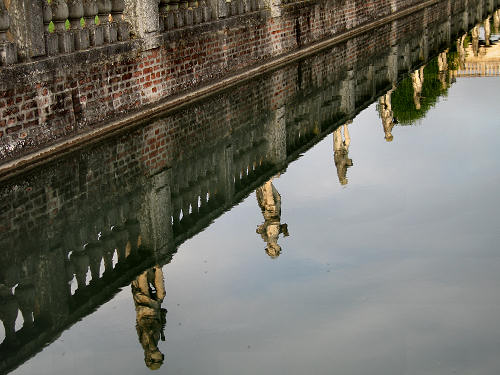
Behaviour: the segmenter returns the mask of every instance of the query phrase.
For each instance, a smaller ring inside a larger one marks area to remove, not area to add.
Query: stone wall
[[[201,23],[167,27],[173,16],[169,13],[161,18],[157,30],[146,34],[131,30],[137,37],[129,40],[128,35],[120,37],[119,30],[124,21],[96,26],[101,28],[89,32],[112,33],[100,43],[76,50],[76,43],[66,50],[74,52],[47,56],[52,34],[47,34],[47,54],[18,63],[2,66],[0,70],[0,164],[105,125],[110,121],[148,108],[175,95],[211,82],[246,68],[316,42],[357,28],[362,25],[419,3],[424,0],[383,0],[371,1],[339,0],[317,0],[277,4],[273,3],[251,7],[245,12],[234,11],[235,15],[212,12],[210,17],[200,19]],[[464,11],[466,6],[481,9],[482,14],[494,6],[485,0],[461,1],[441,0],[427,10],[425,16],[411,25],[399,26],[398,32],[415,29],[421,21],[425,25]],[[368,34],[364,42],[368,53],[376,41]],[[58,47],[67,39],[61,30]],[[467,28],[475,19],[468,19],[462,27]],[[349,61],[352,53],[347,51],[345,58]],[[83,33],[85,29],[74,32]]]

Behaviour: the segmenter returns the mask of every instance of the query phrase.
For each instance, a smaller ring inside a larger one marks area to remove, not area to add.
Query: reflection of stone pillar
[[[165,341],[164,332],[166,309],[160,308],[165,296],[164,279],[162,269],[156,266],[139,275],[131,284],[132,293],[136,311],[136,328],[139,340],[144,351],[146,366],[153,370],[160,368],[164,360],[164,356],[158,348],[158,343],[160,339]]]
[[[345,185],[348,183],[348,179],[346,178],[347,168],[353,165],[352,160],[348,156],[349,147],[350,143],[350,138],[348,130],[348,125],[352,122],[350,121],[343,125],[339,127],[333,132],[334,154],[334,161],[337,169],[337,173],[339,181],[341,185]],[[342,136],[342,128],[344,131],[344,139]]]
[[[416,110],[420,110],[421,106],[421,93],[423,85],[424,77],[424,68],[423,66],[411,73],[411,75],[413,90],[413,97]]]
[[[490,45],[491,29],[490,20],[490,16],[488,16],[484,21],[485,40],[486,47]]]
[[[257,201],[264,217],[264,223],[258,226],[256,232],[261,235],[262,239],[267,243],[266,252],[271,258],[277,258],[281,252],[281,246],[277,243],[280,233],[288,237],[288,229],[287,224],[281,224],[281,197],[280,195],[272,183],[272,178],[260,187],[256,189],[256,193]]]
[[[347,117],[351,118],[354,116],[355,108],[355,91],[354,72],[353,70],[349,70],[345,79],[342,81],[340,89],[341,101],[341,110]]]
[[[397,83],[398,75],[398,48],[397,46],[393,46],[388,56],[387,67],[388,65],[388,79],[391,84],[394,85]]]
[[[477,25],[471,30],[472,44],[473,52],[474,56],[478,57],[479,45],[479,28]]]
[[[284,105],[273,111],[265,131],[268,144],[268,151],[266,157],[267,160],[276,165],[279,165],[286,161],[286,121],[285,117],[286,111]]]
[[[382,121],[385,137],[384,137],[387,142],[391,142],[393,140],[392,129],[394,126],[394,121],[392,108],[391,101],[391,97],[394,87],[384,95],[379,98],[379,113]]]
[[[44,250],[39,258],[35,280],[33,280],[36,287],[36,302],[34,314],[35,321],[42,320],[55,325],[64,322],[68,315],[69,309],[69,301],[66,264],[65,265],[66,253],[62,248],[58,248]]]
[[[138,219],[140,224],[141,238],[141,243],[147,248],[153,251],[165,250],[171,244],[172,238],[171,212],[170,171],[166,170],[159,173],[151,177],[150,182],[143,199],[143,202]]]

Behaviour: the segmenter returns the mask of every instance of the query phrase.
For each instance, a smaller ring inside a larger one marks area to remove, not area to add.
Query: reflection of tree
[[[271,258],[275,258],[279,256],[281,252],[281,248],[277,243],[279,235],[283,233],[284,237],[289,235],[288,231],[287,224],[281,224],[281,197],[280,195],[272,183],[272,178],[256,190],[257,201],[262,211],[264,219],[264,223],[258,226],[256,232],[260,234],[263,240],[267,243],[266,252]]]
[[[393,140],[392,129],[394,126],[394,120],[391,102],[391,95],[395,88],[394,87],[384,95],[379,98],[379,103],[378,108],[379,114],[382,120],[385,137],[384,137],[387,142],[391,142]]]
[[[347,172],[347,168],[353,165],[352,159],[348,158],[348,154],[350,142],[350,138],[348,129],[348,125],[353,121],[349,121],[343,125],[339,127],[333,132],[334,154],[334,161],[337,169],[337,173],[339,181],[341,185],[345,185],[349,182],[346,176]],[[342,128],[344,131],[344,138],[342,135]]]
[[[131,283],[132,292],[134,300],[136,312],[136,327],[139,340],[144,350],[146,366],[152,369],[158,369],[163,364],[164,356],[158,348],[158,342],[160,339],[165,340],[163,332],[166,320],[165,318],[166,310],[161,307],[165,294],[163,274],[160,267],[155,266],[144,272]]]
[[[400,125],[406,125],[412,124],[417,120],[424,117],[428,110],[434,106],[440,96],[446,94],[449,86],[448,77],[447,73],[449,68],[448,60],[455,61],[456,51],[451,52],[444,52],[437,57],[429,61],[427,65],[412,73],[411,76],[402,80],[394,91],[391,98],[394,117]]]

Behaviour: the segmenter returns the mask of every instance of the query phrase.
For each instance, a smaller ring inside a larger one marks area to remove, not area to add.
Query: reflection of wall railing
[[[487,77],[500,76],[500,61],[498,62],[466,62],[463,67],[457,70],[452,72],[454,77]]]

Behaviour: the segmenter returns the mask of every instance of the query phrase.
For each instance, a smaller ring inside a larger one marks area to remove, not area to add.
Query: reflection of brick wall
[[[172,31],[158,36],[158,47],[142,52],[136,40],[25,64],[20,64],[4,68],[0,72],[0,161],[5,161],[54,142],[99,126],[122,113],[139,110],[144,106],[218,78],[263,60],[296,49],[298,45],[306,45],[389,14],[392,4],[399,10],[424,0],[336,0],[293,3],[282,6],[282,17],[270,18],[266,11],[256,12],[182,30]],[[447,1],[440,1],[438,12],[429,12],[436,17],[442,17],[441,7],[447,7]],[[459,12],[460,8],[455,3],[453,10]],[[159,144],[158,153],[164,152]]]

